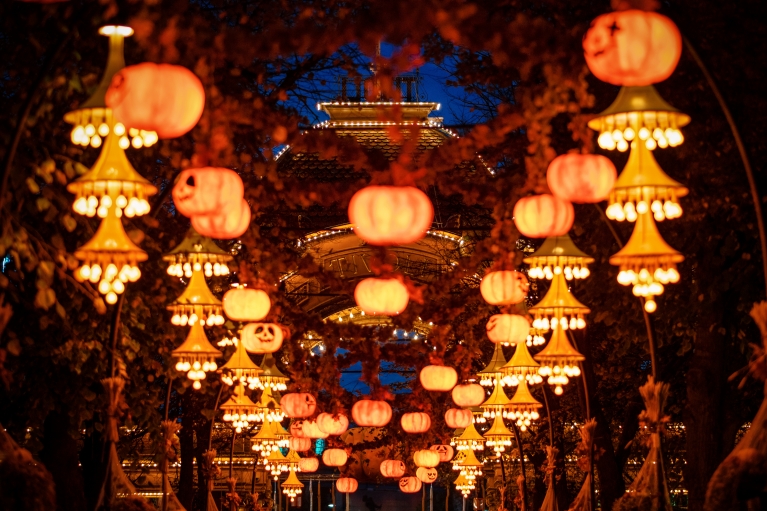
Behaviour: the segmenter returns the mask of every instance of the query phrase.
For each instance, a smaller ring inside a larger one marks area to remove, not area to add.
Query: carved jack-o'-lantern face
[[[304,434],[303,426],[304,420],[293,420],[290,425],[289,429],[290,433],[293,437],[300,438],[309,438]]]
[[[250,323],[243,328],[241,335],[241,341],[248,352],[259,354],[272,353],[278,350],[282,345],[284,337],[284,331],[280,325],[272,323]]]
[[[416,472],[416,477],[424,483],[433,483],[437,479],[438,475],[436,468],[431,468],[419,467]]]
[[[172,191],[172,195],[176,209],[185,216],[190,217],[204,215],[222,215],[239,206],[244,194],[244,186],[242,180],[237,173],[230,169],[222,168],[205,167],[189,169],[182,171]]]
[[[402,477],[399,481],[400,490],[404,493],[415,493],[421,490],[422,484],[420,480],[416,477]]]
[[[440,458],[440,462],[445,462],[449,461],[453,458],[454,454],[454,450],[452,446],[443,444],[436,445],[432,445],[429,449],[435,451],[439,454]]]
[[[311,394],[305,393],[291,393],[281,396],[280,404],[287,417],[298,418],[304,418],[313,415],[316,409],[316,399]]]

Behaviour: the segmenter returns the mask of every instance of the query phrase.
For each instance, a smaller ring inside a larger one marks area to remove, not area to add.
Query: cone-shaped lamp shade
[[[237,382],[247,383],[251,390],[257,387],[258,381],[258,376],[262,371],[252,360],[241,342],[236,342],[236,347],[235,351],[231,357],[220,369],[224,383],[231,385]]]
[[[513,434],[506,426],[501,415],[496,415],[493,423],[490,429],[485,433],[484,437],[486,440],[486,446],[493,449],[493,451],[499,455],[511,446]]]
[[[538,279],[544,278],[551,280],[555,274],[563,273],[568,281],[574,278],[580,279],[585,278],[590,274],[587,265],[594,262],[594,259],[583,252],[575,245],[569,235],[546,238],[540,248],[529,256],[524,258],[523,262],[531,266],[528,274],[531,278]]]
[[[501,369],[506,386],[517,386],[521,380],[525,380],[531,384],[541,383],[542,379],[538,372],[540,366],[531,355],[525,343],[519,343],[515,349],[515,352],[511,359]]]
[[[232,260],[232,256],[217,246],[210,238],[202,236],[191,227],[186,235],[178,246],[163,256],[163,260],[169,261],[168,274],[172,276],[191,278],[193,270],[203,270],[206,277],[229,275],[229,269],[226,263]]]
[[[569,377],[579,376],[581,372],[578,363],[586,359],[569,342],[566,331],[560,328],[556,328],[553,332],[551,339],[546,347],[533,358],[541,364],[539,372],[542,376],[547,377],[547,383],[555,388],[555,392],[558,396],[562,394],[562,385],[566,385],[569,381]]]
[[[289,378],[280,371],[276,365],[276,361],[271,353],[266,353],[260,367],[262,371],[259,377],[259,388],[264,389],[268,387],[278,391],[286,390]]]
[[[224,413],[223,420],[230,423],[237,433],[241,433],[243,429],[247,429],[250,424],[257,421],[257,406],[245,393],[245,388],[243,384],[239,384],[234,387],[234,392],[228,400],[220,406],[220,410]]]
[[[184,343],[172,352],[172,356],[176,361],[176,370],[182,372],[186,372],[188,378],[194,381],[193,387],[198,390],[201,386],[200,381],[206,377],[205,373],[217,370],[217,365],[215,359],[221,356],[221,352],[210,344],[206,336],[203,328],[200,322],[194,322]]]
[[[553,276],[549,289],[541,301],[530,308],[530,312],[534,315],[533,328],[546,331],[550,328],[563,328],[580,329],[585,328],[585,322],[584,315],[590,313],[589,309],[575,298],[569,290],[564,274],[560,273]],[[551,327],[553,319],[558,318],[559,326]]]
[[[502,378],[501,368],[507,363],[503,353],[501,343],[496,343],[494,350],[493,355],[487,366],[478,373],[478,377],[480,378],[480,384],[483,386],[494,386],[496,382]]]
[[[170,322],[178,326],[184,326],[188,323],[201,322],[208,326],[221,325],[225,322],[222,312],[221,301],[213,295],[208,286],[202,270],[192,271],[192,276],[187,286],[180,296],[166,308],[174,314]]]

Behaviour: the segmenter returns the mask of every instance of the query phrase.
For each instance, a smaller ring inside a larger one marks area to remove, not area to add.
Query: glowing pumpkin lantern
[[[357,284],[354,295],[357,305],[367,314],[397,315],[405,309],[409,301],[409,293],[406,286],[398,279],[394,278],[366,278]]]
[[[529,282],[527,278],[523,273],[512,270],[501,270],[487,273],[482,279],[480,283],[480,292],[484,300],[491,305],[510,305],[522,302],[526,297],[529,290]]]
[[[431,391],[444,392],[450,391],[456,385],[458,377],[454,368],[448,366],[434,365],[430,365],[423,368],[419,375],[420,382],[424,389]]]
[[[289,430],[292,437],[299,438],[308,438],[304,432],[303,427],[304,420],[293,420],[290,425]]]
[[[345,450],[341,449],[334,448],[332,449],[328,449],[323,452],[322,457],[323,463],[328,466],[336,467],[345,465],[348,459],[348,456]]]
[[[188,169],[181,172],[171,192],[176,210],[183,215],[190,218],[197,216],[214,215],[219,215],[227,213],[238,206],[242,202],[244,191],[244,186],[241,178],[235,171],[224,168],[205,167]]]
[[[191,217],[191,225],[201,235],[216,239],[233,239],[238,237],[245,233],[250,225],[251,217],[251,210],[246,200],[242,199],[240,206],[232,209],[226,213],[214,215],[198,216]]]
[[[441,444],[436,445],[432,445],[429,450],[433,450],[439,454],[440,458],[440,462],[446,462],[451,461],[454,455],[454,451],[453,446]]]
[[[550,164],[547,171],[547,182],[550,189],[555,196],[573,203],[596,203],[608,198],[617,178],[617,171],[610,159],[600,155],[593,155],[571,153],[558,156]]]
[[[522,198],[516,203],[513,210],[514,222],[519,232],[525,236],[533,238],[542,238],[565,235],[571,229],[574,219],[574,209],[570,202],[548,194],[541,194]]]
[[[406,468],[404,463],[399,460],[384,460],[380,466],[380,472],[383,477],[392,478],[399,478],[403,476],[405,472]]]
[[[432,468],[437,467],[440,462],[440,457],[439,453],[433,450],[427,449],[422,449],[424,450],[419,450],[414,453],[413,458],[414,462],[417,467],[421,467]]]
[[[389,404],[384,401],[366,399],[355,402],[352,408],[352,417],[357,426],[368,427],[381,427],[386,425],[390,421],[392,414],[392,410]]]
[[[452,399],[455,404],[460,407],[472,407],[481,405],[485,399],[485,392],[482,386],[475,384],[467,384],[463,385],[457,385],[452,390]]]
[[[520,343],[525,343],[530,330],[530,321],[524,316],[513,314],[498,314],[491,317],[486,325],[486,329],[488,337],[493,343],[514,346]]]
[[[205,105],[205,93],[201,82],[192,72],[184,67],[166,64],[143,63],[124,68],[114,75],[105,96],[106,105],[111,108],[116,119],[129,128],[156,132],[159,138],[175,138],[183,135],[192,129],[200,119]]]
[[[302,429],[304,437],[312,439],[323,439],[328,437],[328,434],[320,430],[315,421],[304,420],[302,425]]]
[[[250,322],[259,321],[266,317],[271,307],[271,302],[269,296],[265,291],[258,289],[252,289],[244,287],[238,287],[228,290],[224,295],[222,303],[225,314],[231,319],[235,321]]]
[[[350,221],[354,224],[355,234],[368,243],[381,246],[409,244],[422,239],[432,224],[434,212],[430,200],[426,194],[417,188],[409,186],[369,186],[357,192],[350,201],[348,212]]]
[[[348,419],[345,415],[341,414],[334,415],[329,413],[322,413],[317,416],[316,422],[321,431],[334,436],[343,434],[348,428],[349,423]]]
[[[422,487],[422,482],[416,477],[403,477],[399,480],[399,484],[400,490],[404,493],[416,493],[420,491]]]
[[[285,414],[285,416],[293,418],[305,418],[313,415],[316,409],[316,399],[311,394],[305,393],[289,393],[282,396],[280,404]]]
[[[339,492],[344,493],[354,493],[358,488],[358,484],[357,480],[353,478],[344,477],[340,478],[336,481],[336,487]]]
[[[447,426],[452,429],[462,429],[468,427],[473,421],[473,415],[471,411],[466,409],[458,409],[450,408],[445,414],[445,421]]]
[[[408,433],[422,433],[428,431],[431,426],[431,421],[430,417],[427,413],[419,412],[415,412],[413,413],[405,413],[401,418],[401,425],[403,430]]]
[[[312,441],[310,438],[306,438],[296,437],[292,436],[289,440],[289,448],[295,451],[300,452],[304,452],[310,450],[312,445]]]
[[[241,341],[246,350],[251,353],[259,354],[273,353],[281,348],[284,337],[284,331],[281,325],[272,323],[249,323],[242,329],[241,336]]]
[[[682,39],[678,28],[669,18],[654,12],[632,9],[605,14],[594,19],[583,40],[584,55],[589,69],[598,79],[615,85],[636,86],[646,86],[665,80],[672,74],[680,58],[682,46]]]
[[[431,468],[419,467],[416,472],[416,476],[421,482],[430,484],[435,482],[438,476],[438,472],[435,468]]]
[[[312,457],[310,458],[301,458],[299,462],[298,466],[301,472],[305,472],[309,473],[314,472],[319,468],[319,459]]]

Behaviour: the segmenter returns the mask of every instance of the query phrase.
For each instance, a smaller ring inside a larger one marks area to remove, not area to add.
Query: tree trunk
[[[180,456],[181,462],[178,498],[182,504],[186,509],[191,511],[194,499],[194,465],[195,451],[194,432],[191,418],[188,419],[182,423],[182,428],[179,433],[180,451]]]
[[[195,456],[197,464],[197,500],[196,498],[197,508],[201,511],[206,511],[205,507],[207,500],[207,481],[205,477],[203,469],[204,465],[204,461],[202,456],[203,452],[207,450],[210,434],[210,421],[201,421],[196,426],[195,431],[196,437]]]
[[[92,433],[85,436],[83,441],[83,445],[79,454],[82,471],[87,510],[93,510],[96,506],[106,470],[105,441],[103,435],[99,432],[94,430]]]
[[[86,502],[83,476],[79,465],[77,441],[70,434],[70,419],[66,413],[53,412],[48,415],[44,423],[43,448],[40,454],[41,460],[51,474],[55,483],[57,507],[59,511],[78,511],[86,509]]]

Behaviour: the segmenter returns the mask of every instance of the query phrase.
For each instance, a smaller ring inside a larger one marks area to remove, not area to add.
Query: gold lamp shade
[[[484,416],[487,418],[493,419],[499,415],[506,416],[508,408],[509,400],[505,393],[499,380],[496,384],[492,393],[480,406],[483,411]]]
[[[484,450],[484,439],[480,433],[476,429],[473,422],[467,427],[466,427],[458,437],[451,440],[451,445],[455,447],[459,451],[463,451]]]
[[[202,270],[193,271],[189,283],[183,292],[167,309],[173,313],[171,323],[178,326],[183,326],[200,322],[208,326],[223,325],[225,321],[222,312],[222,305],[220,300],[213,295],[208,286]]]
[[[106,217],[108,211],[114,207],[117,218],[124,214],[129,218],[146,214],[151,210],[147,197],[157,193],[157,188],[136,171],[119,145],[116,137],[108,136],[97,160],[91,169],[67,186],[67,190],[76,196],[72,207],[76,213],[92,217],[96,215],[102,218]]]
[[[631,150],[627,164],[615,184],[613,190],[610,194],[606,214],[609,219],[620,221],[627,220],[631,222],[635,221],[640,213],[651,211],[656,221],[678,218],[682,215],[682,209],[678,202],[678,198],[687,195],[688,189],[678,182],[671,178],[661,169],[651,151],[643,144],[637,144],[635,140],[631,145]]]
[[[525,431],[532,421],[539,418],[538,408],[539,410],[543,405],[533,397],[529,390],[527,380],[521,380],[517,389],[509,404],[509,418],[515,419],[517,425],[521,431]]]
[[[294,449],[290,449],[288,453],[285,457],[286,459],[286,463],[290,472],[295,472],[300,471],[299,464],[301,458],[298,453]]]
[[[578,377],[581,373],[578,363],[586,359],[570,343],[564,330],[560,328],[554,330],[551,338],[547,346],[533,358],[541,364],[539,371],[540,376],[548,377],[546,382],[555,388],[555,394],[561,395],[563,391],[562,386],[568,383],[570,377]]]
[[[507,363],[503,353],[501,343],[496,343],[494,349],[493,355],[487,366],[478,373],[478,376],[480,380],[480,385],[485,386],[494,386],[496,382],[501,380],[502,376],[501,368]]]
[[[484,437],[488,448],[492,448],[495,453],[500,456],[502,452],[505,452],[506,448],[511,446],[513,434],[506,426],[501,415],[496,415],[493,423],[490,429],[485,433]]]
[[[190,331],[185,341],[177,348],[171,354],[173,358],[177,360],[175,367],[178,372],[186,372],[189,379],[193,380],[193,387],[200,390],[201,386],[200,381],[204,379],[207,372],[213,372],[217,370],[216,358],[220,357],[223,354],[209,342],[202,326],[200,322],[195,322],[191,327]]]
[[[575,245],[569,235],[558,236],[546,238],[540,248],[522,261],[530,266],[528,274],[531,278],[552,280],[554,274],[564,273],[566,280],[587,278],[590,274],[587,265],[594,262],[594,259],[583,252]]]
[[[251,438],[252,446],[252,450],[258,452],[262,458],[266,458],[270,455],[272,451],[278,451],[280,447],[279,443],[281,440],[277,435],[273,426],[275,424],[271,421],[267,420],[262,425],[258,432]]]
[[[588,126],[599,133],[598,144],[603,149],[625,151],[629,148],[629,143],[637,139],[650,150],[680,145],[684,139],[679,128],[690,123],[690,117],[671,106],[661,97],[652,85],[642,86],[622,87],[615,101],[605,110],[589,122]]]
[[[258,376],[262,370],[254,363],[245,349],[243,344],[235,339],[236,349],[231,357],[220,369],[222,376],[222,381],[230,386],[238,382],[243,384],[247,383],[251,390],[256,389],[258,382]]]
[[[509,361],[501,369],[503,376],[503,380],[506,386],[518,386],[522,380],[526,381],[530,384],[542,383],[542,378],[538,372],[540,366],[531,355],[525,343],[519,343],[515,349],[515,353]]]
[[[133,28],[124,26],[109,25],[99,28],[99,34],[109,37],[109,50],[107,64],[99,84],[92,96],[76,109],[65,114],[64,120],[73,126],[71,137],[72,142],[77,145],[99,147],[103,139],[111,133],[117,136],[121,147],[125,150],[131,143],[127,136],[132,137],[132,143],[134,147],[150,146],[157,142],[158,138],[155,132],[132,129],[127,132],[125,126],[115,121],[112,114],[112,109],[106,106],[105,96],[115,74],[125,67],[124,52],[124,39],[134,34]]]
[[[544,332],[550,329],[554,330],[559,328],[582,329],[586,325],[584,315],[590,313],[589,309],[575,298],[569,290],[564,273],[553,275],[549,289],[541,301],[529,309],[534,318],[532,327]]]
[[[484,410],[478,406],[469,407],[467,408],[472,412],[473,418],[473,423],[478,424],[483,424],[486,422],[486,418],[484,415]]]
[[[268,353],[264,355],[260,368],[261,368],[262,372],[259,376],[258,388],[263,389],[270,388],[275,391],[283,391],[287,389],[287,383],[290,379],[280,371],[276,365],[276,361],[272,353]]]
[[[271,421],[278,425],[285,417],[279,402],[279,393],[271,387],[265,387],[258,402],[258,415],[265,421]],[[281,425],[279,429],[283,429]],[[258,382],[256,386],[258,387]]]
[[[459,475],[454,482],[457,491],[460,491],[464,497],[468,496],[471,491],[475,489],[475,483],[466,479],[464,475],[460,474]]]
[[[465,456],[460,463],[460,474],[464,476],[468,480],[475,480],[477,477],[482,475],[482,469],[483,463],[478,460],[473,450],[467,450]]]
[[[303,489],[304,485],[299,481],[295,472],[291,470],[289,474],[287,479],[281,484],[283,494],[287,495],[290,499],[291,503],[295,501],[295,497],[301,494]]]
[[[243,384],[239,384],[234,387],[234,392],[230,398],[219,407],[224,413],[223,418],[224,422],[230,422],[237,433],[241,433],[243,428],[247,429],[250,424],[257,421],[257,406],[245,393],[245,388]]]
[[[181,243],[167,254],[163,255],[163,260],[170,262],[167,271],[170,276],[191,278],[194,271],[203,271],[206,277],[229,275],[227,262],[232,260],[233,256],[220,248],[210,238],[200,235],[191,227]]]
[[[116,215],[116,208],[109,208],[108,213],[103,219],[94,236],[74,253],[75,257],[84,262],[75,272],[75,277],[81,281],[88,280],[94,284],[98,282],[98,288],[100,293],[105,295],[107,303],[114,304],[117,300],[117,295],[122,294],[125,288],[125,283],[134,282],[140,278],[141,272],[137,264],[148,259],[147,253],[134,244],[127,235],[120,220]]]
[[[278,448],[277,450],[272,450],[266,458],[265,463],[265,470],[270,472],[276,482],[279,478],[279,475],[283,472],[288,472],[289,468],[286,457],[285,457]]]
[[[645,298],[645,310],[651,313],[655,311],[657,307],[654,297],[663,293],[665,284],[678,282],[680,277],[675,265],[684,260],[684,256],[667,244],[661,236],[650,212],[646,212],[639,215],[633,232],[629,240],[621,250],[611,257],[609,261],[612,265],[619,266],[618,282],[624,286],[632,285],[634,295]]]

